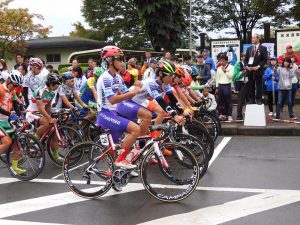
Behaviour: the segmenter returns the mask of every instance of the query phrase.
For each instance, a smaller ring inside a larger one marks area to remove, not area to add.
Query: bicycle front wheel
[[[83,141],[83,138],[78,131],[77,131],[73,128],[65,126],[60,126],[62,127],[58,127],[58,132],[60,137],[57,137],[55,130],[52,131],[47,140],[46,146],[47,152],[51,160],[56,166],[61,167],[63,163],[64,158],[69,150],[74,146],[79,143]],[[74,153],[73,157],[78,161],[83,157],[84,153],[85,152],[79,152],[75,155]]]
[[[20,180],[26,181],[31,180],[35,178],[40,174],[43,169],[45,162],[45,153],[42,146],[40,142],[37,138],[30,134],[21,134],[15,142],[18,142],[15,148],[12,147],[7,151],[6,156],[7,162],[9,162],[7,165],[8,169],[12,176]],[[13,160],[18,160],[17,168],[13,166]]]
[[[4,153],[5,154],[0,154],[0,162],[1,160],[4,164],[8,163],[6,161],[6,154]]]
[[[185,147],[176,143],[164,143],[160,145],[160,150],[167,149],[172,152],[172,156],[164,157],[167,163],[167,166],[163,164],[159,157],[154,150],[153,146],[149,149],[147,153],[143,159],[141,165],[141,176],[142,182],[147,192],[152,196],[157,199],[161,201],[168,202],[177,202],[182,200],[186,198],[191,195],[197,186],[200,178],[200,173],[198,164],[196,159],[192,152]],[[152,158],[155,158],[158,162],[157,164],[153,164]]]
[[[84,142],[73,147],[67,154],[64,161],[63,166],[63,171],[64,179],[67,185],[72,192],[81,197],[88,198],[95,198],[99,197],[103,195],[111,189],[112,183],[112,174],[114,169],[112,156],[109,153],[104,155],[104,157],[100,159],[97,157],[91,161],[90,154],[85,154],[81,161],[74,166],[74,159],[79,152],[83,153],[89,151],[89,152],[93,151],[99,153],[103,151],[103,147],[98,144],[94,142]]]

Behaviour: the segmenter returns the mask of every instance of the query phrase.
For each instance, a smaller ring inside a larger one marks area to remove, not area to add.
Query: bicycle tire
[[[83,139],[79,132],[73,128],[66,126],[62,126],[57,128],[60,133],[62,138],[64,138],[67,142],[67,146],[62,146],[64,148],[58,150],[59,152],[59,157],[64,158],[68,151],[74,146],[79,143],[83,141]],[[55,130],[53,130],[49,135],[47,140],[46,143],[46,149],[50,159],[52,163],[59,167],[62,167],[63,161],[57,159],[53,156],[53,152],[51,148],[51,140],[56,134]],[[85,152],[78,152],[78,154],[76,157],[79,162],[82,157],[83,157],[84,153]],[[61,146],[61,143],[62,142],[58,141],[59,146]],[[70,135],[70,132],[73,132],[73,135]]]
[[[87,119],[80,119],[80,123],[82,124],[83,130],[85,134],[85,140],[88,141],[94,141],[96,142],[98,136],[104,132],[104,130],[100,127],[99,127],[93,122]]]
[[[218,137],[220,132],[220,129],[219,124],[217,119],[216,121],[216,117],[209,113],[205,111],[201,111],[196,113],[196,117],[195,118],[203,123],[206,127],[211,135],[212,138],[214,142],[216,141]]]
[[[74,122],[70,121],[66,124],[66,126],[74,128],[82,137],[83,140],[85,140],[85,134],[83,128],[78,124]]]
[[[141,170],[140,170],[142,182],[147,192],[153,197],[161,201],[168,202],[177,202],[183,200],[192,194],[196,188],[200,179],[199,175],[200,175],[199,167],[196,159],[194,155],[190,150],[183,146],[179,144],[175,143],[162,143],[161,146],[168,149],[172,151],[173,155],[165,158],[170,168],[172,168],[167,171],[162,165],[159,158],[155,152],[153,147],[150,148],[143,159],[141,165]],[[177,162],[181,160],[191,160],[191,168],[187,168],[186,166],[182,166],[181,163]],[[183,178],[177,175],[178,172],[182,172],[188,170],[187,178]],[[151,164],[150,159],[154,156],[159,163],[157,164]],[[163,178],[164,178],[164,181],[169,182],[170,185],[161,184]],[[170,188],[172,193],[167,195],[167,188]],[[178,170],[174,170],[175,165],[182,167]],[[175,190],[180,192],[175,194]],[[176,157],[180,159],[175,161]],[[153,182],[149,181],[153,179]],[[161,177],[162,179],[158,179]],[[164,189],[161,191],[159,190]]]
[[[5,164],[7,164],[6,158],[6,154],[4,153],[2,154],[0,154],[0,160]]]
[[[189,135],[190,134],[196,137],[206,146],[207,152],[208,161],[212,158],[214,151],[214,143],[212,138],[205,125],[201,123],[201,122],[197,120],[193,120],[192,122],[189,122],[185,124],[185,128],[187,129]]]
[[[44,167],[45,161],[45,153],[43,147],[41,143],[36,137],[32,135],[27,133],[28,134],[23,134],[18,137],[19,146],[21,146],[22,150],[20,151],[21,157],[18,163],[18,167],[22,169],[26,169],[27,172],[26,175],[21,175],[17,173],[13,169],[11,164],[13,151],[14,151],[12,147],[7,150],[6,157],[7,162],[7,167],[11,175],[16,178],[23,181],[27,181],[31,180],[35,178],[40,174]],[[30,144],[29,146],[27,145]]]
[[[200,170],[200,179],[204,176],[207,171],[208,167],[209,161],[208,162],[207,150],[204,144],[198,140],[199,139],[189,134],[185,134],[179,133],[175,135],[174,134],[174,138],[179,144],[183,145],[189,149],[193,153],[197,160]]]
[[[98,148],[102,149],[102,146],[94,142],[83,142],[73,147],[67,154],[64,161],[63,166],[63,174],[65,182],[70,190],[75,194],[81,197],[90,199],[97,198],[103,195],[108,192],[111,188],[113,183],[112,182],[112,176],[107,176],[107,179],[105,183],[104,188],[97,189],[101,183],[88,183],[87,180],[80,181],[80,179],[86,179],[91,178],[92,174],[87,175],[86,169],[95,161],[91,162],[87,153],[81,160],[81,164],[74,167],[70,161],[72,158],[72,154],[76,154],[79,151],[84,152],[88,149]],[[113,158],[110,153],[107,153],[104,158],[107,159],[108,164],[104,163],[104,165],[108,165],[110,170],[113,171],[114,167],[113,162],[114,162]],[[92,189],[86,188],[83,184],[89,187],[92,185]],[[100,177],[96,173],[94,178]],[[94,187],[95,191],[88,192],[88,190],[93,190]],[[83,185],[82,189],[78,186]],[[77,169],[83,171],[77,171]],[[101,161],[100,159],[97,163]]]

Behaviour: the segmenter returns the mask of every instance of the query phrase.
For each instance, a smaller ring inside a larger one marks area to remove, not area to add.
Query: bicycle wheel
[[[111,189],[112,183],[112,172],[114,171],[113,160],[112,156],[109,153],[104,155],[103,159],[96,159],[91,162],[90,157],[86,153],[79,163],[75,167],[73,162],[74,154],[76,155],[80,152],[84,152],[87,150],[98,152],[102,152],[103,147],[94,142],[84,142],[73,147],[67,154],[64,161],[63,166],[63,171],[64,179],[67,185],[72,192],[79,196],[86,198],[94,198],[99,197],[103,195]]]
[[[182,200],[186,198],[193,193],[198,184],[200,178],[199,177],[200,173],[198,164],[196,159],[192,152],[185,147],[176,143],[164,143],[159,147],[165,148],[171,151],[173,156],[165,157],[168,167],[162,165],[158,155],[155,153],[153,145],[149,150],[145,156],[142,161],[141,168],[141,179],[144,186],[147,192],[152,196],[157,199],[161,201],[168,202],[177,202]],[[151,164],[150,158],[155,157],[159,164]],[[188,164],[191,166],[186,166]]]
[[[83,128],[78,124],[74,122],[68,122],[66,125],[66,126],[71,127],[77,131],[78,131],[78,132],[82,137],[83,140],[85,140],[85,134]]]
[[[4,164],[8,163],[6,161],[6,154],[4,153],[5,154],[0,154],[0,159]]]
[[[42,145],[38,139],[34,136],[30,134],[23,134],[18,136],[17,145],[18,143],[19,152],[14,152],[16,151],[12,147],[7,151],[6,156],[7,162],[9,162],[7,165],[8,169],[12,176],[20,180],[26,181],[31,180],[35,178],[40,174],[43,169],[45,162],[45,153],[43,149]],[[18,160],[18,168],[26,170],[26,174],[19,174],[13,169],[12,164],[12,160],[17,156]]]
[[[200,121],[194,120],[191,122],[186,123],[184,127],[186,129],[182,132],[183,131],[178,131],[181,133],[186,133],[186,132],[191,135],[194,136],[200,140],[205,146],[207,150],[207,153],[208,161],[212,158],[214,151],[214,143],[212,139],[210,134],[205,126]]]
[[[208,112],[201,111],[203,112],[197,112],[195,118],[200,121],[203,122],[206,127],[211,135],[213,141],[217,141],[216,140],[219,135],[220,129],[221,129],[219,123],[220,125],[220,121],[214,116]]]
[[[193,136],[188,134],[183,134],[179,133],[174,136],[175,141],[182,145],[183,145],[186,147],[193,153],[197,160],[200,170],[200,179],[204,176],[207,171],[209,162],[207,156],[207,151],[205,145],[199,141],[196,137]],[[186,166],[190,166],[189,164]]]
[[[58,128],[59,135],[61,139],[59,140],[55,131],[55,130],[52,131],[49,136],[47,140],[46,146],[47,152],[51,160],[56,166],[61,167],[63,163],[63,160],[68,151],[74,146],[79,143],[83,141],[83,139],[79,132],[74,129],[74,128],[63,126],[59,127]],[[58,142],[57,140],[53,141],[53,143],[57,142],[58,144],[58,153],[59,157],[58,157],[53,154],[53,150],[51,147],[51,143],[54,138],[58,139]],[[84,153],[85,152],[78,152],[76,156],[74,153],[73,157],[78,161],[83,157]]]
[[[87,119],[80,119],[80,123],[83,128],[85,135],[86,139],[84,140],[89,141],[96,141],[100,134],[101,134],[105,131],[100,127],[99,127],[93,122]]]

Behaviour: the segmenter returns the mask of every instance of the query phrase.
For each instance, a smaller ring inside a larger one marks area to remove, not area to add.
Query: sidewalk
[[[266,127],[256,127],[244,126],[242,122],[233,122],[229,123],[225,122],[224,124],[222,121],[222,132],[221,130],[222,135],[238,135],[261,136],[259,135],[268,136],[300,136],[300,124],[296,124],[295,122],[300,122],[300,105],[296,104],[294,108],[295,114],[299,119],[296,121],[289,120],[288,115],[287,105],[284,106],[284,110],[281,115],[281,120],[287,120],[284,122],[280,122],[274,121],[268,116],[269,110],[267,105],[265,105],[265,109],[267,125]],[[233,119],[236,120],[236,113],[237,107],[235,104],[233,107]],[[245,106],[244,109],[245,111]]]

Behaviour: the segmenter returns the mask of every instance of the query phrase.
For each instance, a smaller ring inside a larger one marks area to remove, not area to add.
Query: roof
[[[29,40],[26,42],[28,46],[28,50],[44,49],[63,48],[77,48],[90,49],[101,48],[108,44],[107,43],[99,41],[87,39],[71,37],[67,36],[63,36],[59,37],[52,37],[35,39]]]

